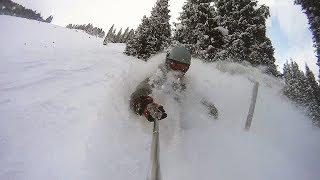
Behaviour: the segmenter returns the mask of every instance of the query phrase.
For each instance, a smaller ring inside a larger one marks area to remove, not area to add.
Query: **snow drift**
[[[128,99],[141,80],[155,72],[159,63],[163,62],[164,54],[154,56],[148,63],[123,55],[124,44],[116,44],[102,45],[102,39],[91,37],[82,32],[19,18],[4,16],[0,16],[0,174],[0,179],[72,179],[76,180],[87,179],[100,180],[145,179],[148,172],[152,125],[129,111]],[[170,117],[160,122],[161,168],[163,179],[169,180],[185,179],[262,180],[302,180],[317,180],[320,175],[320,146],[319,142],[320,130],[313,127],[310,120],[303,116],[281,93],[282,83],[262,73],[258,69],[243,65],[223,62],[212,64],[204,64],[194,58],[187,76],[188,84],[185,100],[181,106],[168,97],[156,100],[164,104]],[[249,132],[244,131],[245,120],[248,112],[253,81],[258,81],[260,86],[253,123]],[[219,112],[219,119],[215,120],[207,114],[207,110],[199,103],[203,97],[217,105]]]

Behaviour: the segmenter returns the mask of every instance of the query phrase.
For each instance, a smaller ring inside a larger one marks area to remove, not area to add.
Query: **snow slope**
[[[146,179],[150,158],[150,149],[152,125],[128,110],[128,98],[139,82],[156,71],[158,65],[165,58],[164,54],[157,55],[148,63],[123,55],[124,44],[110,44],[106,47],[102,45],[102,39],[91,37],[84,33],[34,21],[0,15],[0,179],[12,179],[16,180],[29,179],[103,180]],[[260,73],[258,69],[230,63],[203,64],[195,59],[187,75],[188,87],[183,104],[178,104],[169,96],[156,96],[157,101],[162,103],[168,112],[169,118],[160,122],[161,140],[161,172],[164,180],[195,179],[209,180],[213,179],[234,180],[317,180],[320,176],[320,156],[319,129],[312,127],[310,120],[303,116],[280,92],[282,84],[276,80]],[[253,85],[252,80],[260,82],[260,86],[253,124],[249,132],[244,131],[245,120],[250,104],[250,98]],[[214,120],[208,116],[205,109],[200,104],[201,98],[206,98],[219,108],[219,120]]]

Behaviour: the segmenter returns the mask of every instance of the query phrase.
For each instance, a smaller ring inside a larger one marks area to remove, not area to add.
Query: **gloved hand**
[[[160,120],[166,118],[167,116],[167,115],[163,107],[164,106],[159,105],[155,103],[149,103],[146,107],[144,111],[144,115],[147,119],[150,122],[154,122],[155,118],[156,119]]]

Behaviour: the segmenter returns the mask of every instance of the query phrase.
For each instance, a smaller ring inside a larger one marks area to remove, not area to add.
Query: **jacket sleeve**
[[[149,78],[147,78],[138,85],[135,91],[131,94],[130,101],[130,109],[135,113],[139,115],[142,115],[145,108],[148,104],[153,102],[153,99],[149,96],[152,92],[152,88],[150,84],[149,83]]]

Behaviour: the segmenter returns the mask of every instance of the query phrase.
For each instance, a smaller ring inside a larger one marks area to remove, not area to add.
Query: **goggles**
[[[190,65],[188,64],[182,63],[178,61],[174,60],[168,59],[169,61],[169,65],[172,70],[176,71],[180,71],[184,73],[186,73],[188,70]]]

